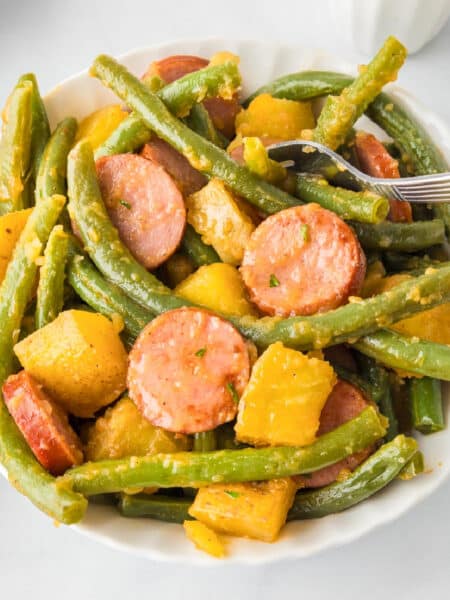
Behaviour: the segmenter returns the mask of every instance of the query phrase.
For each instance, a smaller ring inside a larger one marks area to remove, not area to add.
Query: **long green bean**
[[[403,252],[414,252],[431,247],[431,246],[444,243],[446,239],[444,223],[440,218],[428,221],[420,221],[409,223],[397,223],[386,221],[375,225],[366,223],[351,222],[352,226],[356,233],[360,241],[363,248],[373,250],[391,250]]]
[[[179,498],[161,495],[136,494],[130,495],[121,493],[117,507],[122,516],[130,518],[134,518],[145,517],[167,522],[182,524],[186,520],[190,520],[193,518],[188,514],[188,510],[192,503],[192,498]]]
[[[68,252],[68,237],[61,225],[57,225],[53,229],[49,237],[44,254],[44,264],[40,267],[36,304],[36,328],[43,327],[55,319],[62,310],[64,302],[64,291],[65,269]]]
[[[442,401],[441,381],[428,377],[418,379],[413,377],[409,382],[409,391],[411,407],[412,423],[414,428],[422,433],[427,434],[443,430],[445,426]]]
[[[85,464],[67,471],[61,480],[78,492],[88,495],[113,492],[135,487],[200,487],[211,483],[265,480],[302,473],[308,473],[334,463],[355,452],[369,446],[385,434],[385,429],[373,407],[368,407],[357,417],[331,432],[319,437],[312,445],[301,448],[292,447],[254,448],[247,448],[240,450],[222,450],[210,452],[185,452],[119,459]]]
[[[238,164],[223,150],[197,134],[173,116],[159,97],[148,90],[146,86],[113,59],[105,55],[99,55],[91,66],[91,74],[99,78],[105,85],[109,87],[137,113],[151,130],[185,156],[193,167],[209,176],[221,179],[234,191],[265,212],[272,213],[297,204],[296,199],[279,189],[251,174],[247,168]],[[162,92],[168,89],[164,87]]]
[[[0,289],[0,323],[2,334],[0,338],[0,384],[11,373],[13,365],[13,346],[20,331],[21,322],[34,285],[37,268],[36,262],[64,205],[65,197],[56,195],[42,201],[34,208],[20,237]],[[83,516],[87,504],[84,498],[58,482],[38,463],[28,445],[10,415],[0,394],[0,461],[5,468],[12,484],[42,510],[57,520],[67,524],[79,521]]]
[[[181,243],[181,248],[198,268],[203,265],[221,262],[221,260],[214,248],[202,241],[201,237],[190,224],[187,224],[185,230]]]
[[[31,140],[32,107],[33,85],[28,81],[22,81],[16,85],[7,102],[0,143],[0,216],[12,211],[20,210],[26,207],[26,178],[29,168]]]
[[[382,330],[375,333],[367,335],[356,342],[354,346],[362,353],[375,359],[386,366],[434,378],[450,381],[450,346],[427,341],[401,335],[391,330]]]
[[[379,491],[394,479],[417,452],[417,442],[412,438],[399,435],[390,442],[385,444],[364,462],[350,475],[342,481],[338,481],[323,488],[307,492],[300,492],[296,497],[293,505],[288,514],[288,521],[294,520],[318,518],[334,513],[340,512],[364,500]]]
[[[396,79],[398,71],[404,62],[407,52],[404,46],[395,38],[391,36],[386,39],[380,50],[368,65],[361,70],[357,78],[337,96],[328,96],[324,106],[320,114],[313,134],[314,140],[325,145],[334,150],[343,144],[353,125],[379,93],[385,84]]]
[[[143,85],[157,94],[171,112],[178,116],[186,116],[194,105],[207,97],[221,95],[228,97],[237,90],[241,82],[241,78],[237,67],[232,61],[219,65],[211,66],[186,75],[159,90],[149,88],[148,82]],[[133,113],[123,121],[110,136],[95,152],[96,159],[102,156],[135,151],[150,139],[151,131],[139,115]]]

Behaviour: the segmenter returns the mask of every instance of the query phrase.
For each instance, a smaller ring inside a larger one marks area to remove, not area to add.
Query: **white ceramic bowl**
[[[196,550],[186,538],[182,526],[143,519],[136,520],[121,518],[114,508],[91,505],[83,523],[73,527],[79,532],[105,544],[130,553],[155,560],[203,565],[214,565],[236,563],[260,564],[283,559],[308,556],[330,547],[350,542],[380,525],[393,520],[436,489],[448,475],[450,467],[450,429],[428,437],[420,436],[420,445],[425,454],[427,466],[430,472],[409,482],[395,482],[386,489],[367,501],[345,512],[318,520],[290,523],[284,529],[279,541],[273,544],[235,538],[230,543],[228,560],[221,563]],[[356,69],[334,56],[318,51],[295,46],[279,45],[250,41],[234,41],[219,39],[209,39],[201,41],[182,41],[133,51],[119,58],[127,67],[137,74],[143,73],[150,61],[172,54],[195,54],[207,57],[218,51],[226,49],[240,55],[244,84],[244,95],[281,75],[306,69],[335,70],[354,74]],[[46,96],[45,100],[52,127],[64,116],[84,117],[92,111],[117,99],[96,80],[89,77],[86,71],[61,83]],[[392,85],[390,91],[426,128],[450,160],[450,132],[442,121],[413,99],[412,95]]]

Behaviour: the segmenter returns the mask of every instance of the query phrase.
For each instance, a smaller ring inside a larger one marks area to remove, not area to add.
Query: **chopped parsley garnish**
[[[240,493],[232,490],[225,490],[225,493],[229,496],[235,499],[239,497],[240,497]]]
[[[130,204],[124,200],[122,198],[120,201],[119,199],[119,204],[120,204],[129,210],[131,209],[131,204]]]
[[[195,355],[200,358],[204,356],[206,352],[206,348],[204,347],[202,348],[201,348],[195,352]]]
[[[300,227],[300,235],[301,239],[305,242],[309,241],[309,226],[306,224],[302,224]]]
[[[271,274],[270,277],[269,281],[269,285],[271,288],[276,287],[278,287],[280,284],[279,280],[277,278],[274,274]]]
[[[227,382],[226,387],[230,394],[231,394],[233,400],[237,405],[239,402],[239,397],[235,388],[232,382]]]

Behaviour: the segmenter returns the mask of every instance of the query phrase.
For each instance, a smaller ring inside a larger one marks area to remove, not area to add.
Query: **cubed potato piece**
[[[32,208],[24,210],[11,212],[0,217],[0,285],[3,280],[7,269],[8,264],[12,256],[14,248],[27,221],[32,211]]]
[[[196,304],[200,304],[218,312],[239,315],[256,315],[257,311],[253,305],[247,300],[245,287],[238,271],[235,267],[225,263],[216,263],[203,266],[178,285],[175,290],[176,294]]]
[[[236,266],[241,263],[245,247],[255,227],[251,219],[242,211],[233,195],[221,180],[214,178],[204,187],[187,198],[186,203],[188,211],[187,220],[202,237],[204,242],[213,246],[223,262]]]
[[[390,325],[390,328],[404,335],[416,337],[433,342],[443,344],[450,345],[450,304],[447,303],[419,313],[413,316]],[[380,281],[375,293],[382,293],[387,291],[410,278],[408,274],[397,274],[385,278]]]
[[[104,416],[98,418],[93,424],[89,424],[84,431],[83,440],[85,444],[85,455],[87,460],[96,461],[106,459],[113,459],[131,456],[141,456],[160,453],[171,453],[184,450],[188,450],[190,445],[188,436],[172,433],[158,427],[153,426],[148,420],[144,418],[130,398],[124,396],[115,405],[107,409]]]
[[[79,126],[77,134],[77,141],[83,139],[87,139],[94,150],[104,142],[124,119],[130,114],[123,110],[121,105],[108,105],[92,113],[82,120]]]
[[[30,335],[14,346],[14,350],[23,367],[43,385],[50,395],[71,414],[81,417],[90,417],[100,408],[109,404],[119,396],[126,388],[127,354],[113,323],[101,314],[77,310],[69,310],[61,313],[54,321]]]
[[[252,101],[246,110],[241,111],[236,118],[236,133],[243,137],[253,136],[262,137],[266,136],[284,140],[300,139],[303,129],[311,129],[315,127],[315,121],[312,109],[311,102],[301,102],[284,99],[274,98],[268,94],[261,94]]]
[[[222,64],[228,62],[232,62],[239,66],[240,61],[240,57],[232,52],[226,51],[220,51],[212,55],[210,59],[209,66],[213,66]]]
[[[267,542],[272,542],[277,538],[281,528],[285,523],[288,511],[292,505],[296,491],[296,485],[290,477],[268,481],[251,483],[217,484],[205,487],[199,490],[193,503],[189,510],[190,515],[217,531],[236,536],[252,538]]]
[[[195,545],[199,549],[217,558],[223,558],[225,555],[225,548],[223,542],[217,534],[217,533],[205,525],[205,524],[198,521],[186,520],[183,525],[186,535]]]
[[[290,445],[301,446],[311,444],[315,439],[319,425],[320,413],[336,381],[336,376],[329,363],[314,357],[310,357],[295,350],[285,348],[280,341],[271,345],[259,358],[253,368],[249,382],[240,400],[237,421],[235,429],[238,440],[255,445]]]

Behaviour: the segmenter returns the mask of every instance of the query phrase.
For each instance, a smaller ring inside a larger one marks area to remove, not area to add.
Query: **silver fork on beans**
[[[393,179],[376,178],[364,174],[335,152],[323,145],[315,142],[302,140],[294,140],[268,146],[269,157],[281,163],[286,167],[293,168],[297,173],[318,174],[337,185],[357,190],[367,189],[381,195],[413,203],[431,203],[450,202],[450,172],[422,176]]]

